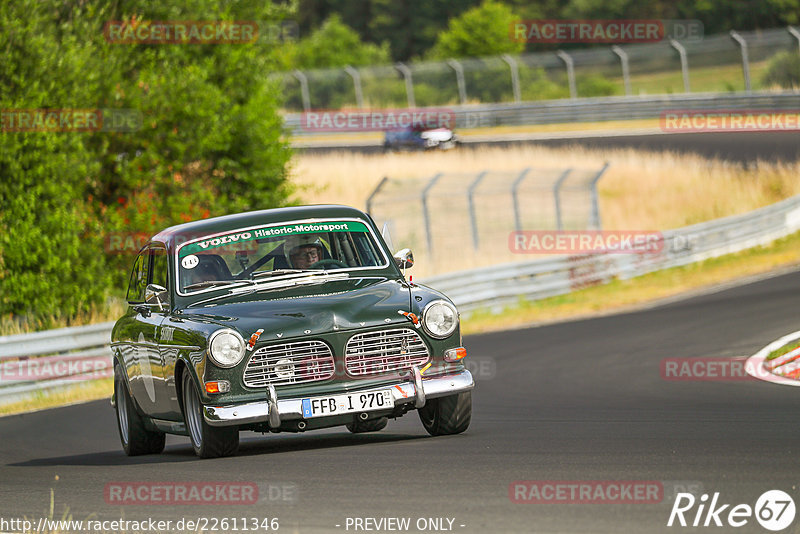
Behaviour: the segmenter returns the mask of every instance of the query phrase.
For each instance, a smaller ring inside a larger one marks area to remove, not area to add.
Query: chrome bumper
[[[205,420],[210,426],[226,426],[268,422],[271,428],[277,428],[283,420],[292,420],[303,419],[302,408],[302,398],[288,399],[278,399],[273,386],[268,391],[269,398],[261,401],[225,406],[215,406],[207,405],[203,407]],[[416,408],[421,408],[428,399],[446,396],[470,390],[474,387],[474,381],[470,372],[466,370],[456,373],[427,378],[421,376],[419,369],[414,368],[411,381],[401,382],[352,392],[364,392],[391,389],[395,406],[413,402]]]

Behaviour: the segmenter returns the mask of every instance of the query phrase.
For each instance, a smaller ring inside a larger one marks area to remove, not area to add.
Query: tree
[[[287,46],[288,53],[292,56],[294,68],[303,69],[342,67],[346,65],[354,66],[390,63],[390,57],[388,44],[377,45],[363,42],[355,31],[343,23],[339,15],[333,15],[324,22],[320,28],[294,45]]]
[[[439,35],[435,45],[430,52],[429,57],[441,59],[456,57],[476,57],[494,55],[505,53],[520,53],[524,48],[525,43],[512,40],[510,34],[510,29],[513,23],[519,19],[508,6],[490,0],[486,0],[483,4],[467,11],[458,17],[450,20],[448,29]]]

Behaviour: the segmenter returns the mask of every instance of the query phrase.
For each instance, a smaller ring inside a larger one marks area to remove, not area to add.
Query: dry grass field
[[[608,160],[610,167],[599,183],[600,208],[603,230],[662,230],[680,227],[729,215],[743,213],[800,193],[800,162],[781,164],[762,162],[749,168],[721,161],[710,161],[700,156],[670,153],[645,152],[632,149],[598,150],[521,146],[509,148],[462,149],[445,152],[412,152],[381,154],[332,153],[321,155],[299,154],[293,163],[291,176],[296,188],[295,200],[305,203],[330,203],[351,205],[363,209],[368,196],[384,176],[407,180],[412,184],[417,179],[430,177],[439,172],[462,173],[466,178],[484,170],[518,172],[527,167],[561,169],[568,167],[579,169],[598,169]],[[494,263],[531,258],[510,253],[505,241],[499,239],[493,252],[471,255],[468,247],[456,254],[451,250],[432,258],[425,257],[425,250],[414,250],[418,260],[414,270],[415,278]],[[452,229],[442,226],[439,232],[452,237]],[[497,217],[508,207],[497,205]],[[465,217],[454,208],[451,217]],[[395,248],[405,246],[395,238]]]

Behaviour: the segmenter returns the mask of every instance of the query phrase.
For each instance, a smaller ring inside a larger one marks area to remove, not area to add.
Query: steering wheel
[[[343,262],[338,260],[332,259],[324,259],[314,263],[314,264],[310,265],[311,268],[323,268],[330,267],[341,268],[345,268],[349,266]]]

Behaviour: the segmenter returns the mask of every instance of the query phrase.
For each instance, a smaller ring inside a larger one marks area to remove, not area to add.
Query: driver
[[[297,269],[307,269],[317,262],[323,260],[323,246],[321,241],[317,236],[311,235],[304,235],[300,236],[292,236],[285,242],[284,247],[287,262],[290,267]]]

